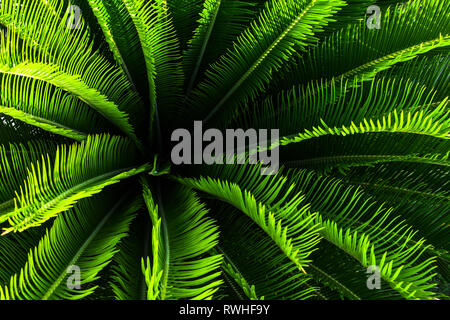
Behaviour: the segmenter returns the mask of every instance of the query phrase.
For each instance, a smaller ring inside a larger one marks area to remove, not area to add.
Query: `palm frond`
[[[450,196],[446,188],[448,184],[448,170],[428,164],[422,164],[410,163],[401,165],[397,163],[381,164],[366,168],[354,168],[346,172],[345,176],[339,175],[343,182],[349,185],[357,185],[363,188],[379,201],[384,202],[395,209],[407,223],[416,227],[420,235],[427,239],[435,248],[437,252],[442,249],[448,251],[450,248],[446,240],[449,236],[448,219],[449,210],[448,203]]]
[[[20,143],[18,144],[0,145],[0,187],[0,200],[3,204],[0,204],[0,213],[7,207],[3,202],[9,202],[11,207],[15,206],[12,200],[15,195],[15,191],[20,189],[28,174],[27,167],[33,163],[36,163],[41,160],[42,156],[49,154],[54,156],[56,152],[56,144],[42,140],[31,141],[24,144]]]
[[[231,205],[244,213],[263,230],[289,259],[296,265],[298,269],[303,271],[310,261],[309,256],[319,241],[318,234],[318,225],[314,222],[315,214],[311,212],[302,195],[294,192],[293,188],[284,177],[278,175],[266,177],[259,176],[261,167],[255,165],[256,169],[249,169],[245,167],[237,172],[233,172],[228,169],[219,170],[221,176],[228,176],[226,180],[215,179],[211,176],[198,178],[180,179],[181,183],[211,195],[218,199]],[[234,176],[241,183],[230,182]]]
[[[299,47],[303,49],[314,42],[314,35],[318,32],[332,19],[332,15],[338,11],[345,3],[339,0],[327,1],[311,1],[307,0],[297,1],[284,1],[275,0],[268,1],[264,9],[250,27],[243,32],[234,43],[232,50],[218,60],[206,73],[206,78],[192,93],[192,106],[187,112],[194,112],[197,119],[203,119],[208,120],[226,105],[231,105],[244,102],[252,97],[268,83],[272,77],[271,75],[280,68]]]
[[[250,128],[280,128],[280,141],[271,147],[280,145],[282,162],[287,165],[294,165],[314,168],[318,170],[327,170],[331,167],[343,167],[357,165],[368,165],[372,163],[397,161],[438,162],[442,165],[446,165],[447,142],[449,131],[447,98],[435,101],[435,91],[427,89],[420,84],[408,79],[377,78],[369,82],[361,83],[358,79],[342,82],[314,82],[279,94],[238,113],[231,125]]]
[[[184,54],[184,67],[186,75],[191,75],[187,85],[187,95],[191,91],[198,82],[197,78],[200,74],[204,73],[208,65],[218,59],[222,53],[226,50],[254,17],[258,7],[256,3],[252,2],[229,0],[206,0],[203,5],[203,10],[200,15],[199,26],[194,30],[194,35],[188,44],[188,48]],[[214,45],[210,44],[214,41]]]
[[[43,130],[35,126],[33,126],[21,121],[19,121],[7,115],[0,113],[0,140],[3,145],[14,144],[27,144],[29,141],[42,140],[52,141],[56,143],[65,143],[69,140],[61,136],[53,134],[48,131]]]
[[[449,66],[450,60],[450,55],[437,54],[436,55],[419,57],[410,61],[396,65],[392,68],[381,73],[381,76],[392,79],[410,79],[416,83],[419,83],[427,88],[436,92],[435,97],[435,101],[441,101],[448,96],[450,81],[450,70]]]
[[[92,9],[101,30],[116,62],[124,71],[128,78],[132,83],[133,87],[137,89],[142,97],[147,97],[148,83],[147,76],[145,70],[145,61],[138,33],[131,17],[128,12],[127,8],[122,0],[90,0],[89,5]]]
[[[51,84],[31,78],[14,75],[5,75],[1,79],[2,94],[0,98],[0,113],[7,115],[13,118],[35,126],[52,133],[80,141],[86,139],[87,134],[92,134],[104,132],[111,127],[104,118],[99,115],[82,101],[60,89],[56,89]]]
[[[144,56],[146,65],[150,99],[150,133],[155,129],[160,131],[159,123],[159,114],[165,115],[168,112],[172,112],[178,100],[181,96],[181,90],[183,79],[183,72],[180,59],[181,54],[176,36],[166,2],[159,0],[143,1],[145,0],[124,0],[124,3],[132,19],[137,31]],[[158,105],[164,105],[166,109],[158,109]]]
[[[357,76],[365,80],[371,80],[377,73],[390,68],[396,64],[410,60],[436,49],[450,45],[449,23],[450,7],[447,1],[432,1],[423,4],[417,1],[410,1],[406,6],[402,4],[388,9],[382,15],[383,28],[379,29],[371,29],[366,26],[366,21],[362,21],[356,25],[350,25],[328,37],[315,48],[311,49],[307,54],[298,59],[298,64],[289,72],[284,72],[281,76],[290,85],[302,82],[304,78],[310,80],[352,78]]]
[[[0,237],[0,287],[8,285],[10,278],[21,271],[21,269],[26,263],[28,259],[28,252],[38,245],[40,240],[45,235],[47,228],[46,224],[40,228],[36,228],[26,233],[20,233],[12,234],[7,237]]]
[[[283,165],[287,167],[297,167],[313,169],[319,172],[330,173],[334,168],[344,173],[349,169],[353,167],[364,166],[373,166],[380,163],[392,163],[397,162],[416,163],[431,164],[445,167],[450,165],[449,159],[449,155],[435,154],[430,154],[422,156],[415,154],[408,155],[358,155],[338,156],[324,157],[302,160],[296,160],[283,162]]]
[[[186,49],[187,45],[189,41],[193,36],[194,31],[198,25],[198,21],[203,8],[204,1],[200,0],[171,0],[166,2],[170,10],[170,13],[173,18],[173,21],[177,36],[180,40],[180,44],[182,49]]]
[[[224,259],[222,266],[224,273],[225,285],[229,290],[231,299],[252,300],[304,300],[320,294],[317,287],[312,285],[310,277],[298,269],[297,265],[291,262],[267,234],[259,228],[255,228],[255,224],[247,217],[239,213],[237,209],[226,206],[216,206],[215,215],[220,223],[223,236],[219,245],[215,250],[223,255]],[[240,245],[241,241],[245,242],[245,246]]]
[[[101,197],[93,200],[89,199],[79,203],[69,214],[59,216],[36,247],[29,252],[27,262],[19,272],[12,276],[7,286],[0,288],[0,299],[34,299],[38,300],[57,299],[80,299],[95,292],[96,286],[88,286],[97,279],[98,274],[110,261],[115,252],[117,243],[127,234],[129,223],[134,217],[133,213],[142,205],[140,201],[129,201],[129,196],[124,195],[118,203],[111,207],[106,199]],[[80,273],[80,289],[72,288],[68,285],[70,274],[68,270],[73,266],[79,267]]]
[[[148,257],[151,253],[152,246],[151,241],[151,222],[147,214],[143,215],[139,211],[140,215],[134,221],[130,227],[130,231],[128,236],[122,240],[118,247],[118,253],[113,257],[112,275],[110,283],[114,296],[118,300],[147,300],[147,288],[146,279],[142,267],[142,261],[144,257]]]
[[[325,239],[359,261],[363,267],[376,266],[381,270],[380,276],[394,289],[406,298],[426,299],[433,298],[435,292],[431,290],[435,285],[429,282],[435,275],[432,270],[436,268],[435,257],[427,258],[422,254],[427,250],[431,250],[431,246],[425,244],[425,240],[416,237],[418,231],[414,231],[394,214],[391,209],[387,210],[373,201],[358,189],[345,187],[340,181],[326,178],[321,178],[312,172],[296,170],[286,173],[292,177],[297,189],[305,192],[306,200],[311,202],[311,208],[321,213],[317,217],[319,225],[323,228],[320,232]],[[334,200],[339,197],[339,201]]]
[[[450,205],[449,155],[450,120],[449,97],[450,1],[442,0],[114,0],[0,0],[0,229],[0,299],[115,299],[119,300],[266,299],[289,300],[450,299]],[[381,28],[369,24],[381,9]],[[176,152],[183,152],[183,165],[174,165]],[[251,145],[241,153],[241,142]],[[215,152],[212,165],[207,152]]]
[[[214,221],[206,216],[208,212],[192,191],[181,187],[171,189],[173,195],[170,200],[163,196],[167,193],[157,188],[156,193],[156,203],[154,199],[149,186],[144,183],[144,197],[153,224],[152,233],[152,245],[153,259],[147,258],[143,263],[143,269],[147,283],[147,296],[149,300],[180,299],[211,299],[221,281],[216,278],[220,275],[219,269],[222,259],[221,255],[204,255],[218,243],[218,229]]]
[[[13,231],[22,231],[28,228],[37,226],[60,213],[69,209],[81,199],[93,196],[101,191],[106,187],[120,181],[151,169],[149,165],[137,163],[130,155],[137,154],[130,141],[119,137],[111,137],[106,135],[90,137],[81,143],[70,146],[59,146],[53,159],[45,155],[39,163],[30,165],[26,180],[19,190],[16,190],[14,201],[15,208],[2,215],[0,221],[3,222],[8,221],[9,227],[4,228],[4,234]],[[108,162],[101,162],[100,159],[108,159]]]
[[[88,104],[122,130],[136,140],[133,128],[129,122],[127,112],[135,113],[139,107],[139,99],[135,94],[125,76],[104,58],[92,50],[92,45],[89,41],[87,32],[83,27],[73,33],[66,26],[69,12],[64,10],[64,0],[55,0],[45,3],[36,0],[27,2],[21,6],[16,6],[14,0],[6,0],[0,10],[1,23],[7,27],[7,32],[2,32],[1,44],[0,73],[9,74],[41,80],[69,92]]]

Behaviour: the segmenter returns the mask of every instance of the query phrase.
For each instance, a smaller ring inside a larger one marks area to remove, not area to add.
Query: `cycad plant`
[[[450,125],[447,95],[449,90],[450,0],[395,1],[345,0],[2,0],[0,11],[1,38],[0,57],[0,293],[2,299],[422,299],[445,299],[449,289],[449,133]],[[276,175],[261,175],[261,164],[187,164],[179,166],[171,164],[172,132],[178,128],[192,129],[194,121],[202,121],[205,128],[279,129],[281,140],[270,148],[279,148],[281,167]]]

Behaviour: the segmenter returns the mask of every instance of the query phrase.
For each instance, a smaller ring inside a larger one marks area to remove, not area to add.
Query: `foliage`
[[[332,0],[167,0],[1,0],[0,13],[0,257],[0,299],[153,299],[448,299],[450,278],[449,89],[450,2],[446,0],[398,1]],[[194,120],[202,120],[209,128],[280,129],[281,139],[268,148],[279,148],[283,167],[273,176],[261,176],[261,164],[170,166],[171,132],[178,128],[191,128]],[[382,10],[381,29],[367,28],[366,8],[376,3]],[[375,265],[380,269],[381,290],[373,290],[367,286],[367,270]],[[80,288],[68,286],[73,265],[81,271]],[[68,21],[74,18],[71,5],[78,5],[82,13],[77,28],[68,28]]]

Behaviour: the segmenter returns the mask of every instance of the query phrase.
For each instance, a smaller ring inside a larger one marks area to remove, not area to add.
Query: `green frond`
[[[217,210],[215,215],[220,223],[223,236],[216,250],[224,256],[222,267],[224,271],[225,287],[229,292],[227,299],[254,300],[304,300],[313,297],[318,294],[318,288],[311,285],[310,277],[299,270],[297,266],[289,260],[273,241],[273,240],[258,228],[246,217],[239,213],[235,208],[223,207]],[[240,245],[242,240],[245,246]]]
[[[0,212],[1,214],[6,207],[15,207],[13,199],[15,195],[15,191],[20,189],[28,174],[27,170],[28,166],[41,160],[42,156],[49,154],[54,156],[56,152],[56,144],[42,140],[30,141],[25,144],[18,144],[0,145]],[[10,203],[10,205],[6,206],[5,203]]]
[[[271,147],[282,146],[280,157],[283,164],[307,167],[325,171],[333,167],[348,167],[360,165],[371,165],[378,162],[390,162],[394,161],[439,162],[439,154],[443,156],[441,164],[446,165],[445,154],[449,151],[446,146],[449,134],[448,98],[435,102],[435,92],[427,89],[420,84],[415,84],[412,80],[377,78],[370,82],[362,83],[357,79],[343,82],[330,81],[311,83],[279,94],[236,114],[235,120],[228,125],[249,128],[280,128],[280,141]],[[433,154],[437,156],[433,159],[426,159]]]
[[[35,79],[46,82],[70,93],[85,102],[104,117],[109,120],[129,136],[135,140],[137,139],[134,133],[134,130],[129,123],[125,114],[118,109],[114,102],[110,101],[107,97],[100,94],[97,90],[89,87],[76,76],[72,76],[60,71],[57,67],[46,64],[34,63],[21,63],[13,66],[9,66],[5,59],[0,65],[0,72],[6,75],[15,75]],[[3,55],[2,58],[10,59],[8,55]]]
[[[108,44],[111,51],[116,62],[123,70],[127,76],[130,81],[132,82],[131,76],[121,53],[119,47],[114,38],[111,21],[112,17],[110,15],[108,11],[108,7],[105,5],[103,0],[89,0],[88,2],[92,9],[93,13],[97,19],[99,25],[104,35],[105,40]],[[113,1],[112,7],[117,3]],[[116,10],[119,11],[120,10],[116,6]]]
[[[170,10],[170,14],[173,18],[173,23],[178,37],[180,41],[181,48],[185,50],[189,41],[193,37],[194,31],[198,26],[198,21],[204,5],[205,0],[171,0],[166,2]]]
[[[110,127],[103,117],[100,116],[83,102],[72,95],[60,89],[56,89],[51,84],[31,78],[14,75],[5,75],[1,79],[0,113],[7,115],[13,118],[35,126],[47,131],[80,141],[85,139],[87,134],[98,133],[105,131]]]
[[[417,232],[398,218],[391,209],[387,210],[356,188],[343,185],[340,181],[327,178],[321,178],[310,171],[289,171],[287,175],[292,177],[297,189],[305,192],[305,201],[310,201],[312,209],[318,211],[317,222],[321,227],[320,234],[327,240],[360,262],[363,267],[376,266],[380,268],[382,278],[405,298],[425,299],[433,297],[434,291],[428,290],[436,286],[428,281],[435,276],[432,272],[435,267],[435,257],[427,258],[422,254],[427,250],[431,250],[431,246],[425,244],[425,240],[416,237]]]
[[[423,248],[423,241],[417,243],[413,246],[403,250],[399,249],[391,252],[387,251],[377,255],[375,252],[375,246],[371,244],[367,236],[358,234],[357,232],[352,233],[349,229],[345,230],[338,227],[335,222],[327,221],[322,224],[324,228],[321,233],[325,238],[358,260],[364,267],[377,266],[380,270],[380,276],[385,280],[406,299],[432,299],[435,294],[431,289],[436,286],[428,281],[436,275],[431,271],[435,268],[431,266],[435,259],[431,258],[411,267],[411,263],[405,263],[405,260],[410,259],[414,262],[426,248]]]
[[[246,297],[247,298],[251,300],[264,300],[264,297],[258,297],[255,291],[255,286],[253,285],[249,285],[249,284],[244,277],[234,265],[229,262],[225,262],[222,264],[222,268],[225,273],[233,279],[235,283],[239,286],[244,293]],[[222,254],[225,258],[225,256],[222,250]]]
[[[130,231],[128,236],[122,240],[118,247],[118,253],[113,257],[112,275],[110,283],[114,296],[118,300],[147,300],[147,286],[145,276],[142,269],[142,261],[143,257],[148,257],[151,253],[151,238],[152,232],[151,222],[148,216],[139,214],[130,227]]]
[[[356,168],[348,170],[344,176],[339,176],[347,185],[359,185],[377,200],[393,207],[398,214],[410,225],[415,227],[420,237],[424,237],[433,247],[425,253],[430,257],[437,257],[437,271],[438,275],[435,281],[439,286],[436,292],[444,292],[448,295],[446,288],[450,279],[450,248],[447,240],[450,236],[449,219],[450,210],[448,205],[450,198],[448,191],[448,171],[441,167],[428,164],[408,163],[400,165],[399,163],[390,163],[386,164],[380,164],[367,168]]]
[[[413,113],[409,112],[397,112],[396,110],[378,119],[366,119],[356,124],[352,122],[348,127],[344,126],[331,128],[323,120],[321,126],[313,127],[312,130],[307,130],[297,135],[283,137],[279,144],[283,146],[292,143],[297,143],[306,140],[319,137],[325,135],[332,135],[345,136],[355,134],[387,132],[416,134],[421,135],[426,135],[438,138],[449,139],[449,121],[448,116],[449,112],[444,113],[446,103],[444,103],[428,114],[424,114],[424,111],[418,111]],[[278,144],[271,146],[275,148]]]
[[[87,135],[83,133],[77,131],[63,126],[57,123],[52,122],[45,119],[41,118],[13,108],[5,107],[0,106],[0,113],[7,115],[17,120],[19,120],[30,125],[33,125],[47,131],[69,138],[79,141],[86,139]]]
[[[203,6],[203,10],[200,14],[199,26],[195,29],[193,37],[188,44],[188,48],[184,54],[184,64],[185,74],[190,76],[187,86],[187,95],[191,91],[198,82],[198,76],[206,71],[208,65],[218,59],[222,53],[226,50],[254,17],[255,12],[258,8],[257,4],[253,2],[230,0],[205,0]]]
[[[389,56],[382,57],[364,64],[348,71],[342,74],[340,77],[345,78],[350,78],[354,76],[360,76],[362,80],[371,80],[379,72],[388,69],[393,65],[401,61],[408,61],[420,55],[422,55],[434,49],[445,47],[450,45],[450,35],[446,36],[440,36],[438,38],[421,43],[395,52]]]
[[[373,166],[380,163],[406,162],[430,164],[441,166],[450,166],[449,155],[435,154],[421,156],[416,154],[412,154],[410,155],[359,155],[337,156],[325,157],[302,160],[298,160],[282,162],[285,167],[297,167],[317,170],[322,172],[329,173],[333,169],[337,169],[341,172],[346,172],[349,168],[361,166]]]
[[[20,231],[37,226],[60,213],[68,210],[81,199],[93,196],[101,191],[106,187],[117,183],[124,179],[128,178],[151,169],[150,165],[140,164],[132,157],[137,155],[137,150],[131,145],[130,141],[123,138],[105,136],[91,136],[81,143],[70,146],[59,146],[53,159],[49,155],[43,156],[41,161],[35,164],[31,164],[27,170],[28,174],[24,183],[16,193],[14,200],[14,209],[8,211],[1,216],[0,222],[8,221],[9,227],[4,228],[4,234],[13,231]],[[101,159],[108,159],[108,161],[98,161]]]
[[[215,221],[207,217],[208,212],[192,191],[178,186],[174,187],[168,187],[168,190],[161,190],[159,185],[156,189],[155,200],[148,185],[143,183],[144,197],[152,222],[152,259],[148,258],[143,261],[143,269],[147,284],[147,299],[152,300],[201,299],[211,299],[221,283],[217,278],[220,274],[219,268],[222,260],[221,255],[203,256],[217,244],[219,234]],[[169,199],[165,194],[171,194]]]
[[[17,6],[17,0],[5,0],[0,10],[0,22],[16,35],[12,38],[20,38],[24,49],[22,53],[24,59],[37,63],[51,64],[57,66],[63,71],[71,75],[80,77],[88,86],[96,89],[112,99],[123,111],[129,114],[133,114],[138,111],[140,101],[133,90],[130,90],[130,84],[119,68],[114,67],[98,52],[94,50],[90,32],[81,16],[79,28],[71,29],[66,27],[71,13],[68,9],[69,2],[62,0],[51,0],[44,2],[37,0],[26,1]]]
[[[75,299],[81,299],[93,293],[97,287],[91,285],[98,277],[99,272],[108,264],[115,253],[117,243],[127,234],[129,225],[134,216],[134,212],[142,205],[140,201],[129,201],[129,196],[125,195],[120,198],[118,202],[113,205],[104,196],[96,199],[79,202],[68,214],[59,216],[36,247],[29,252],[27,261],[20,272],[11,277],[8,285],[0,288],[0,299],[30,299],[34,300]],[[74,285],[70,278],[73,266],[78,267],[80,271],[80,289],[70,288],[69,284]]]
[[[136,112],[140,100],[131,89],[128,81],[121,71],[113,66],[104,58],[92,50],[92,45],[89,41],[88,32],[84,27],[72,32],[66,26],[69,13],[64,7],[64,0],[53,0],[47,3],[33,0],[20,7],[16,7],[13,0],[5,0],[0,10],[0,22],[8,27],[7,32],[2,32],[0,63],[0,73],[36,79],[47,82],[74,95],[89,105],[135,140],[133,128],[129,122],[127,114]]]
[[[345,176],[339,176],[346,184],[360,186],[379,201],[393,207],[398,214],[409,224],[415,226],[420,235],[425,238],[438,250],[450,250],[447,239],[450,235],[449,220],[449,205],[450,195],[447,189],[448,185],[448,170],[428,164],[421,164],[411,163],[405,164],[394,163],[390,164],[380,164],[366,168],[354,168],[348,171]]]
[[[395,130],[418,130],[411,125],[413,120],[427,128],[428,121],[437,121],[443,124],[441,134],[445,137],[447,106],[447,98],[440,101],[434,101],[435,91],[429,89],[408,79],[376,78],[369,82],[361,83],[358,78],[342,82],[333,80],[313,82],[284,91],[275,96],[267,98],[264,102],[241,112],[236,115],[236,125],[248,127],[263,128],[281,128],[280,136],[286,136],[304,130],[303,138],[309,138],[326,134],[346,134]],[[405,120],[401,121],[401,112]],[[408,114],[412,118],[407,122]],[[352,131],[349,127],[357,127]]]
[[[369,277],[374,275],[375,270],[371,270],[363,266],[354,258],[330,242],[324,240],[321,242],[320,249],[312,254],[313,261],[310,265],[309,271],[312,278],[311,283],[319,287],[320,292],[319,299],[334,300],[401,300],[402,296],[395,290],[382,278],[380,278],[380,287],[375,290],[369,288],[367,284]]]
[[[0,287],[8,285],[10,278],[17,273],[19,273],[21,269],[26,263],[28,259],[28,252],[38,245],[41,239],[45,234],[48,226],[43,226],[39,228],[35,228],[26,233],[18,233],[12,234],[7,237],[0,237]]]
[[[212,66],[206,73],[206,79],[192,92],[192,106],[188,112],[195,112],[196,119],[203,119],[208,120],[226,105],[229,106],[246,101],[252,97],[270,81],[274,72],[280,69],[294,52],[299,48],[303,49],[314,42],[314,34],[320,31],[330,21],[332,16],[346,3],[339,0],[326,1],[318,0],[313,1],[309,0],[296,1],[292,0],[272,0],[267,2],[265,7],[258,17],[237,39],[234,43],[233,48],[216,62]]]
[[[447,97],[450,87],[450,70],[449,66],[450,62],[450,55],[438,54],[437,55],[420,57],[407,62],[396,65],[395,67],[381,73],[385,77],[393,79],[410,79],[436,92],[434,99],[437,101],[441,101]]]
[[[367,14],[366,11],[370,6],[375,5],[379,7],[382,13],[386,11],[389,7],[397,5],[404,5],[409,1],[395,0],[344,0],[348,4],[341,9],[338,13],[336,13],[334,21],[330,22],[322,33],[318,35],[319,39],[322,41],[327,37],[340,30],[350,25],[359,24],[360,22],[365,20]],[[383,14],[380,16],[383,17]]]
[[[185,300],[217,299],[232,300],[357,300],[450,299],[450,201],[449,159],[450,115],[449,102],[450,2],[446,0],[109,0],[0,0],[0,234],[0,299]],[[176,165],[175,152],[183,152],[183,165]],[[209,151],[222,163],[209,164]],[[241,143],[251,144],[241,153]]]
[[[111,52],[117,64],[122,68],[134,87],[138,90],[143,97],[146,97],[148,88],[147,77],[145,70],[145,61],[140,42],[138,33],[131,17],[128,12],[127,8],[122,0],[89,0],[89,5],[92,9]]]
[[[53,134],[47,131],[41,129],[35,126],[29,125],[24,122],[15,119],[11,117],[4,114],[0,113],[0,138],[1,144],[5,145],[12,144],[27,144],[29,141],[42,140],[52,141],[56,143],[63,143],[67,142],[67,139],[61,136]]]
[[[307,208],[316,213],[313,224],[317,226],[320,234],[326,240],[337,246],[349,256],[357,260],[352,263],[368,268],[372,264],[385,267],[384,263],[391,262],[382,277],[388,284],[406,298],[433,298],[434,292],[430,289],[435,286],[429,282],[433,275],[435,257],[427,258],[423,253],[428,250],[432,252],[432,248],[424,244],[424,239],[416,239],[417,232],[396,217],[392,212],[373,202],[358,189],[347,188],[338,181],[316,177],[312,172],[304,171],[287,172],[288,181],[292,182],[290,193],[283,191],[284,201],[290,203],[292,195],[300,194]],[[218,168],[213,170],[208,170],[209,176],[226,177],[228,181],[245,185],[250,189],[254,185],[262,188],[269,198],[271,188],[266,188],[259,178],[246,174],[244,169],[234,172],[230,169],[226,170]],[[229,191],[222,188],[219,192],[212,192],[212,187],[203,182],[206,179],[200,178],[189,184],[220,199],[227,199]],[[332,276],[325,276],[324,267],[315,265],[316,261],[312,260],[304,267],[307,272],[329,283]],[[335,279],[341,285],[333,287],[340,290],[341,294],[350,298],[360,297],[341,289],[347,285],[341,283],[342,279]],[[297,221],[296,215],[287,213],[284,217],[286,225]],[[246,203],[238,199],[233,205],[237,203]],[[363,277],[360,281],[366,281],[367,277]],[[373,254],[369,249],[373,246]],[[317,250],[321,251],[321,244]],[[410,278],[411,273],[416,276]]]

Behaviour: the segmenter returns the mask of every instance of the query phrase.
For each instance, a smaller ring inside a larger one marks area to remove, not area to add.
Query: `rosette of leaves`
[[[329,0],[182,0],[2,0],[0,11],[0,219],[0,298],[8,299],[445,299],[448,292],[449,268],[449,81],[450,1],[444,0],[402,1]],[[279,129],[281,137],[278,145],[282,167],[275,176],[260,175],[261,165],[170,165],[171,133],[178,128],[191,128],[196,119],[209,128]],[[367,7],[378,4],[381,13],[379,29],[368,26]],[[378,290],[367,284],[376,266],[381,283]],[[68,271],[78,267],[79,279]]]

